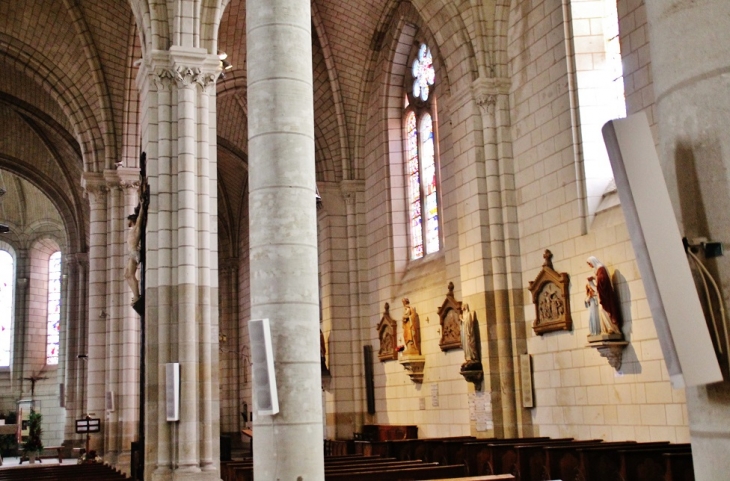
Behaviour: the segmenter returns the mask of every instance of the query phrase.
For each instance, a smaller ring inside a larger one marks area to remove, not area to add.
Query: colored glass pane
[[[412,68],[412,74],[414,78],[413,91],[414,97],[419,98],[424,101],[428,100],[430,90],[429,86],[433,85],[435,81],[435,71],[432,62],[432,56],[429,48],[423,43],[419,49],[417,57],[414,61]]]
[[[409,112],[406,117],[406,146],[408,185],[408,197],[411,240],[411,256],[414,260],[423,256],[423,244],[421,202],[420,175],[418,148],[418,132],[416,126],[416,118],[414,112]]]
[[[0,251],[0,367],[8,367],[10,363],[11,339],[12,312],[14,292],[14,284],[13,280],[14,274],[14,262],[12,257],[7,251]]]
[[[46,365],[57,365],[59,360],[60,330],[60,321],[61,279],[61,252],[56,252],[49,258],[48,283],[47,338],[47,346]]]
[[[429,114],[424,114],[421,123],[420,134],[421,132],[421,150],[422,178],[425,201],[426,229],[425,228],[426,242],[426,253],[431,253],[439,250],[438,204],[437,195],[437,185],[434,138],[432,119]]]

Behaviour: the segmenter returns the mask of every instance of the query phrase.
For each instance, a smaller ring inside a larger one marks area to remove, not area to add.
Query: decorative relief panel
[[[438,310],[441,328],[441,338],[439,344],[440,348],[444,351],[461,348],[462,347],[461,336],[462,301],[457,301],[454,297],[454,286],[453,282],[449,282],[448,287],[448,292],[446,298]]]
[[[378,352],[378,356],[381,362],[392,360],[397,360],[397,322],[390,317],[389,310],[389,303],[385,303],[383,315],[376,328],[380,342],[380,348]]]
[[[569,275],[565,273],[558,273],[553,269],[552,260],[552,253],[546,249],[543,256],[545,260],[541,270],[534,281],[530,282],[528,288],[531,292],[536,311],[536,319],[533,324],[533,330],[540,335],[549,332],[572,329],[572,322],[569,301]]]

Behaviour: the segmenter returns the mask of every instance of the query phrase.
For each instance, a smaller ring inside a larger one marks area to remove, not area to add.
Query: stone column
[[[727,173],[730,168],[730,138],[727,134],[730,108],[730,34],[730,3],[725,0],[678,0],[673,2],[646,0],[653,79],[657,110],[659,154],[681,231],[689,238],[706,237],[714,241],[727,242],[730,229],[730,184]],[[730,469],[730,384],[726,382],[707,386],[687,388],[686,392],[695,475],[698,481],[725,479]],[[730,290],[730,259],[727,255],[706,262],[722,286],[726,306]],[[727,355],[729,346],[724,346],[723,369],[728,380]]]
[[[105,180],[101,174],[87,172],[83,175],[82,184],[89,199],[90,209],[89,278],[88,315],[89,321],[88,329],[87,372],[87,381],[86,412],[92,416],[104,419],[105,405],[106,370],[105,362],[107,355],[106,349],[107,311],[106,299],[107,291],[107,202],[108,190]],[[92,437],[91,448],[103,454],[103,438],[107,423],[102,422],[102,435]]]
[[[140,69],[138,80],[142,101],[143,148],[147,154],[147,172],[150,191],[147,230],[145,305],[146,362],[145,395],[145,480],[217,480],[219,451],[218,326],[217,193],[215,127],[215,80],[219,72],[219,60],[204,49],[172,46],[169,51],[151,51]],[[180,421],[166,421],[165,363],[180,363]]]
[[[310,1],[306,0],[248,0],[246,9],[249,119],[249,185],[251,296],[251,317],[270,319],[280,412],[272,416],[254,416],[254,474],[256,479],[269,480],[324,479],[319,334],[318,280],[313,117],[313,99]]]
[[[474,171],[467,176],[480,194],[476,203],[467,199],[464,215],[477,217],[477,221],[471,225],[488,225],[488,231],[480,231],[477,237],[460,231],[460,249],[472,251],[467,256],[478,263],[482,272],[473,271],[467,262],[467,272],[473,275],[462,275],[463,298],[477,314],[480,324],[488,326],[481,334],[487,342],[482,352],[488,370],[485,388],[491,390],[494,404],[494,433],[509,438],[518,434],[514,371],[515,339],[514,325],[521,320],[515,318],[515,306],[521,299],[519,295],[516,303],[514,296],[512,275],[520,269],[513,264],[517,242],[510,230],[510,224],[517,225],[513,199],[508,194],[514,190],[512,176],[504,164],[510,161],[502,137],[505,127],[501,112],[508,108],[509,81],[505,79],[479,78],[472,86],[473,101],[478,107],[479,118],[475,121],[481,128],[481,137],[477,142],[483,146],[483,156],[475,162],[467,164],[466,168]],[[468,244],[467,239],[474,239],[479,245]],[[467,196],[474,190],[462,190]],[[475,273],[479,274],[479,278],[471,279]],[[481,313],[486,311],[486,320]]]

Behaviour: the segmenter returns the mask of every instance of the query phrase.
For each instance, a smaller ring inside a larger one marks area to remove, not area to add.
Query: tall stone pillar
[[[82,179],[82,185],[89,199],[90,209],[89,278],[88,314],[89,319],[88,332],[87,371],[87,385],[86,410],[92,417],[104,419],[105,407],[106,370],[107,346],[106,342],[107,322],[107,253],[108,231],[107,220],[108,188],[102,174],[86,172]],[[97,450],[100,454],[104,452],[102,439],[107,424],[102,423],[102,436],[92,436],[91,448]]]
[[[309,0],[248,0],[246,8],[249,124],[249,186],[251,297],[251,317],[270,319],[280,412],[272,416],[254,416],[254,474],[256,479],[269,480],[324,479],[320,360],[319,355],[319,314],[314,150],[311,16]]]
[[[218,311],[217,194],[217,172],[215,130],[215,80],[219,72],[219,59],[202,48],[172,46],[168,51],[155,50],[148,53],[137,77],[142,99],[142,146],[147,155],[147,173],[150,192],[146,237],[145,326],[145,480],[219,480],[219,471]],[[180,421],[166,421],[165,363],[180,363]]]
[[[658,0],[646,0],[653,79],[657,110],[659,154],[681,231],[689,238],[706,237],[714,241],[728,242],[730,229],[730,184],[727,173],[730,168],[730,137],[727,133],[727,125],[730,118],[730,40],[730,3],[726,0],[680,0],[669,2]],[[714,385],[687,388],[686,392],[695,474],[697,481],[726,479],[730,467],[730,385],[726,382]],[[708,261],[708,267],[717,275],[726,303],[730,292],[730,257],[726,256]],[[723,359],[725,379],[728,379],[727,361]],[[723,349],[727,357],[728,345]]]

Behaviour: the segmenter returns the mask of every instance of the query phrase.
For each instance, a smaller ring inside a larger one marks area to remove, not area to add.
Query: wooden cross
[[[34,397],[34,393],[36,381],[49,379],[46,377],[42,377],[38,375],[34,374],[29,377],[25,378],[21,378],[24,380],[28,380],[31,381],[31,397]]]

